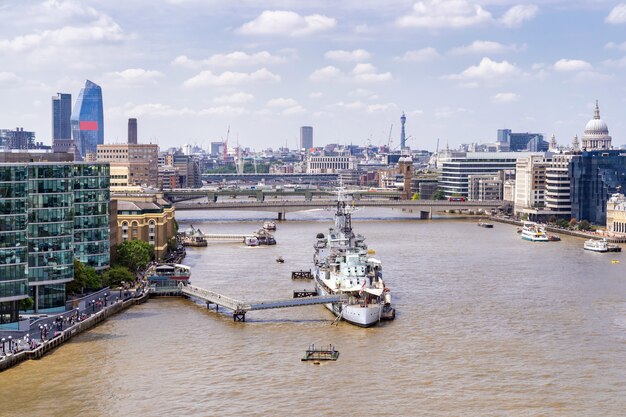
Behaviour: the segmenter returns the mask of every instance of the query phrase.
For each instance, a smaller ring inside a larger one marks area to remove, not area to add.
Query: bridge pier
[[[428,220],[432,219],[432,206],[429,211],[420,211],[420,219]]]
[[[281,221],[286,220],[286,213],[284,209],[282,211],[278,212],[278,221]]]
[[[245,311],[234,311],[233,314],[233,320],[236,322],[245,322]]]

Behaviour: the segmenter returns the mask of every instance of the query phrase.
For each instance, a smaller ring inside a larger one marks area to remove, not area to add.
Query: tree
[[[439,189],[437,189],[434,193],[432,197],[433,200],[445,200],[445,195],[443,190]]]
[[[131,271],[135,272],[140,268],[144,270],[153,257],[153,248],[149,243],[138,240],[130,240],[117,245],[117,262],[119,265],[127,267]]]
[[[557,217],[553,215],[551,215],[548,219],[548,223],[553,224],[557,223]]]
[[[108,286],[120,286],[121,282],[126,282],[126,283],[134,281],[136,277],[129,269],[123,266],[115,266],[106,271],[103,275],[103,279],[104,283]]]
[[[22,311],[30,310],[34,305],[34,302],[32,298],[30,297],[28,297],[28,298],[20,300],[19,303],[19,309]]]
[[[586,220],[581,220],[578,224],[578,229],[582,231],[588,231],[592,230],[592,227],[590,223]]]
[[[559,227],[565,229],[569,227],[569,223],[566,219],[562,218],[558,218],[560,219],[557,219],[556,224]]]
[[[569,225],[572,229],[573,228],[576,226],[577,222],[578,221],[574,218],[573,218],[569,221]]]
[[[100,275],[96,272],[94,268],[84,264],[75,258],[74,261],[74,280],[68,283],[66,287],[67,292],[76,294],[80,293],[84,293],[85,289],[90,289],[94,290],[102,287],[102,280]]]
[[[420,200],[420,194],[419,192],[415,192],[412,197],[412,200]]]

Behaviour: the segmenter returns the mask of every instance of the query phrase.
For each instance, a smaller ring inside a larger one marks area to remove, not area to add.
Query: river
[[[244,323],[234,323],[231,316],[182,299],[160,298],[132,308],[76,338],[39,361],[28,361],[0,375],[0,416],[388,416],[623,416],[626,409],[626,258],[623,254],[599,254],[582,251],[582,239],[564,236],[562,242],[534,243],[521,240],[513,226],[496,223],[494,229],[477,228],[475,221],[459,219],[411,220],[386,209],[366,209],[358,214],[352,224],[382,261],[387,284],[391,288],[397,311],[396,320],[366,330],[343,323],[332,327],[333,316],[322,306],[249,312]],[[185,263],[192,267],[192,283],[238,298],[259,300],[289,297],[293,290],[313,286],[308,283],[290,281],[290,271],[310,268],[316,233],[327,231],[332,215],[327,210],[288,214],[288,221],[278,223],[277,246],[249,248],[237,243],[219,243],[189,250]],[[251,213],[178,212],[181,229],[192,225],[213,233],[249,233],[261,226],[264,214]],[[340,352],[339,361],[316,365],[299,361],[310,343],[335,345]],[[285,259],[284,265],[274,262],[279,255]]]

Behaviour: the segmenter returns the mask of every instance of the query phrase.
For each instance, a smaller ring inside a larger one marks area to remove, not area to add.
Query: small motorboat
[[[477,225],[480,227],[487,228],[493,228],[493,224],[487,222],[479,221]]]
[[[263,228],[266,230],[276,231],[276,223],[272,221],[266,221],[265,223],[264,221]]]
[[[278,256],[280,257],[276,258],[276,262],[279,263],[283,263],[285,262],[283,257],[282,256]]]

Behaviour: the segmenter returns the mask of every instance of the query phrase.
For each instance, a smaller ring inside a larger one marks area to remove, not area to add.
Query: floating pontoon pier
[[[339,351],[337,351],[333,345],[331,345],[320,347],[316,347],[313,343],[305,352],[305,354],[301,361],[336,361],[339,356]]]

